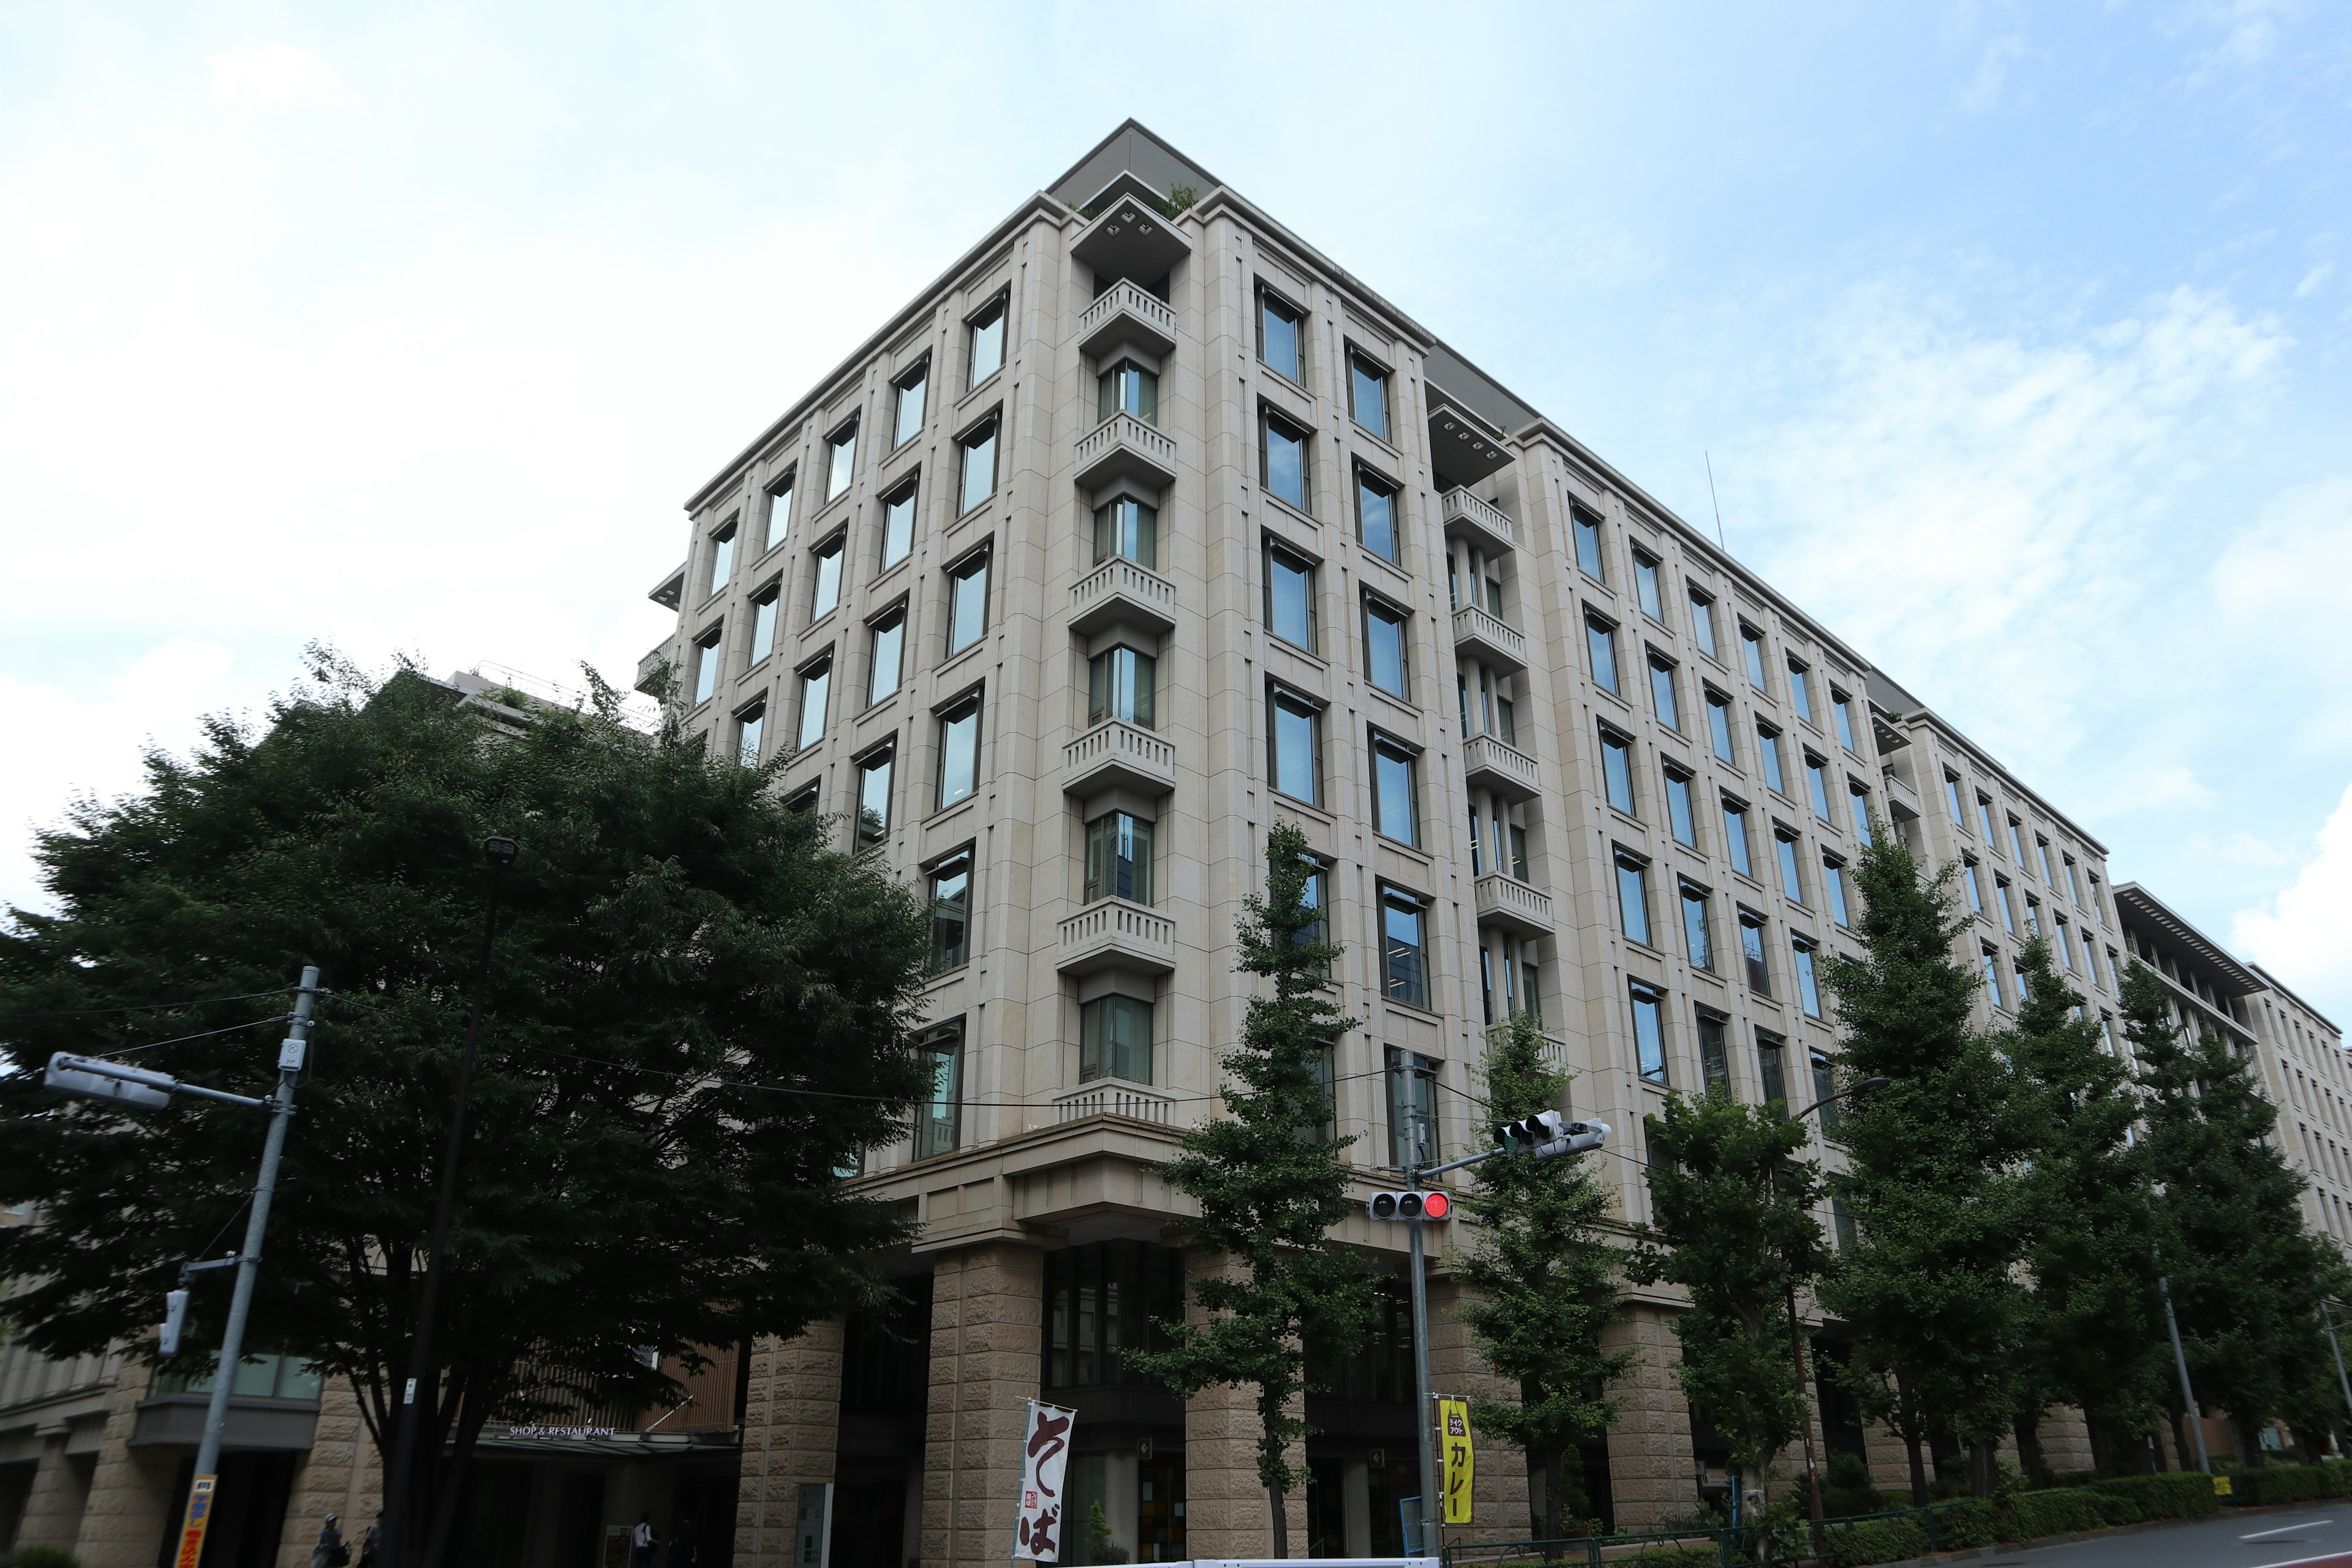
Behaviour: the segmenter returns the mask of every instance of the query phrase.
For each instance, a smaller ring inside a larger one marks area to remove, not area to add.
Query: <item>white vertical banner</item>
[[[1066,1524],[1063,1487],[1076,1412],[1031,1400],[1027,1405],[1014,1559],[1026,1558],[1041,1563],[1057,1563]]]

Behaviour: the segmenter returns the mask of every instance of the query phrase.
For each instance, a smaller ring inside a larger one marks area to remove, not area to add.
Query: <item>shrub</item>
[[[2021,1542],[2050,1535],[2100,1529],[2108,1524],[2095,1495],[2084,1488],[2019,1493],[2000,1500],[1996,1506],[1999,1534],[2004,1542]]]
[[[79,1568],[79,1559],[68,1549],[51,1545],[32,1545],[19,1548],[0,1562],[6,1568]]]
[[[2093,1482],[2089,1489],[2101,1499],[2102,1513],[2112,1522],[2136,1522],[2166,1519],[2203,1517],[2216,1512],[2221,1505],[2208,1477],[2199,1471],[2106,1479]],[[2126,1500],[2138,1510],[2137,1520],[2123,1520],[2109,1515],[2106,1499]]]
[[[2275,1466],[2233,1473],[2231,1502],[2245,1506],[2297,1502],[2344,1497],[2352,1489],[2352,1464]]]
[[[1834,1528],[1827,1533],[1827,1545],[1839,1568],[1864,1568],[1867,1565],[1901,1562],[1926,1555],[1930,1548],[1927,1532],[1916,1517],[1905,1517]]]
[[[1646,1548],[1630,1556],[1610,1558],[1612,1564],[1638,1564],[1642,1568],[1718,1568],[1723,1560],[1721,1550],[1717,1544],[1702,1545],[1659,1545]]]
[[[1932,1510],[1936,1517],[1936,1550],[1946,1551],[1995,1545],[2000,1537],[1994,1506],[1990,1500],[1969,1498],[1936,1505]]]

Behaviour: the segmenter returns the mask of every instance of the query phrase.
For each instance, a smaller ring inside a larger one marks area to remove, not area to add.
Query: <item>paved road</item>
[[[1975,1561],[1974,1568],[2352,1568],[2352,1501],[2309,1508],[2236,1510],[2193,1524],[2030,1550],[2011,1550]]]

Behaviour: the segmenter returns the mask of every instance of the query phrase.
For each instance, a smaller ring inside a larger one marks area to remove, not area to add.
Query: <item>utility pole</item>
[[[1443,1516],[1442,1490],[1436,1468],[1433,1430],[1434,1415],[1429,1361],[1423,1216],[1417,1214],[1409,1221],[1411,1284],[1410,1292],[1414,1373],[1418,1470],[1420,1479],[1423,1556],[1439,1558]],[[1415,1167],[1410,1178],[1416,1188],[1421,1184],[1423,1174]]]
[[[2339,1379],[2339,1384],[2346,1401],[2348,1419],[2352,1419],[2352,1378],[2347,1378],[2338,1339],[2333,1323],[2329,1300],[2323,1296],[2321,1302],[2324,1324],[2327,1333]]]
[[[2191,1433],[2200,1469],[2210,1476],[2211,1466],[2202,1428],[2200,1413],[2195,1398],[2179,1334],[2169,1289],[2168,1275],[2159,1275],[2159,1284],[2163,1298],[2170,1342],[2183,1398],[2186,1420]]]
[[[1807,1398],[1808,1379],[1794,1288],[1792,1279],[1787,1289],[1787,1308],[1793,1367],[1802,1426],[1807,1474],[1810,1487],[1810,1515],[1816,1551],[1822,1549],[1822,1524],[1824,1515],[1824,1505],[1812,1432],[1814,1411]],[[1888,1085],[1890,1079],[1874,1076],[1818,1100],[1797,1113],[1793,1120],[1801,1121],[1839,1099],[1874,1091]]]

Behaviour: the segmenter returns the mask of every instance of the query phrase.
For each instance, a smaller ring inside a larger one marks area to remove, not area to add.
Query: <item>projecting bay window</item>
[[[919,1160],[953,1152],[960,1142],[962,1042],[963,1027],[960,1020],[929,1033],[917,1046],[919,1056],[929,1067],[930,1092],[916,1110],[913,1156]]]
[[[1384,992],[1390,1000],[1426,1010],[1430,1005],[1430,980],[1426,952],[1424,904],[1418,897],[1394,889],[1382,888],[1381,895]]]
[[[1436,1096],[1440,1063],[1430,1058],[1389,1046],[1386,1049],[1391,1163],[1402,1166],[1428,1165],[1441,1163]]]
[[[1097,420],[1105,421],[1122,412],[1153,426],[1157,424],[1157,373],[1134,359],[1122,359],[1101,372],[1098,384]]]
[[[1664,1088],[1670,1084],[1664,1037],[1664,994],[1640,982],[1631,982],[1628,988],[1633,1036],[1638,1070],[1643,1081]]]
[[[1080,1008],[1080,1082],[1110,1077],[1149,1086],[1153,1081],[1154,1003],[1122,994],[1110,994],[1087,1002]]]
[[[1089,661],[1089,725],[1116,718],[1148,729],[1156,728],[1156,657],[1121,646],[1094,656]]]
[[[1154,904],[1154,855],[1155,824],[1120,810],[1099,816],[1086,826],[1084,902],[1116,898],[1148,906]]]
[[[1114,556],[1122,557],[1148,569],[1156,569],[1157,508],[1132,497],[1122,496],[1096,508],[1093,562],[1097,564]]]

